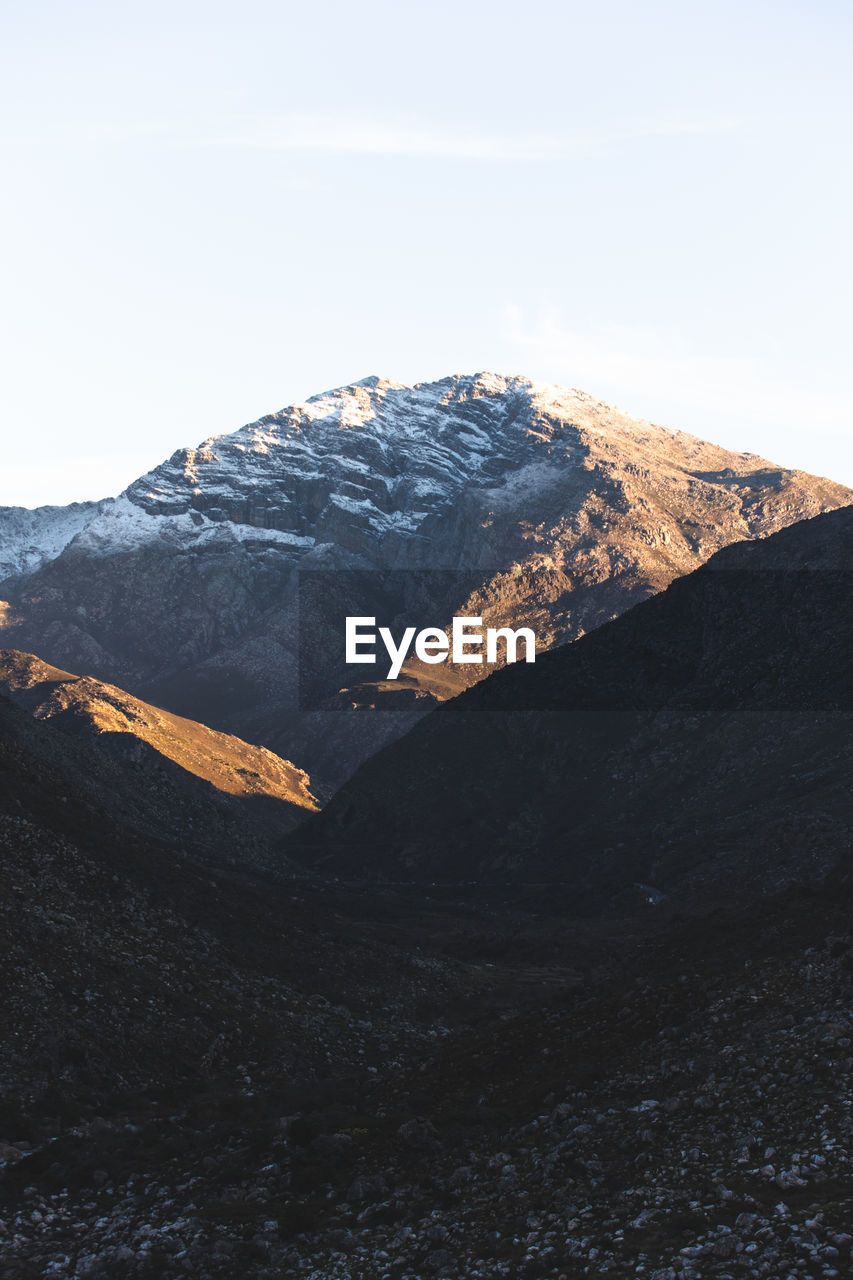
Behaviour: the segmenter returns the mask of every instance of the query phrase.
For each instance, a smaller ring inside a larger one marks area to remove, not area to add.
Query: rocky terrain
[[[41,720],[47,720],[60,729],[134,765],[146,760],[162,768],[169,762],[227,795],[254,800],[270,799],[278,803],[269,807],[270,822],[280,831],[317,809],[307,775],[271,752],[150,705],[111,685],[55,669],[33,655],[11,650],[0,650],[0,692]]]
[[[277,846],[283,832],[313,805],[300,772],[270,754],[199,726],[168,717],[117,690],[52,669],[30,655],[5,651],[0,659],[4,746],[17,761],[21,741],[27,742],[26,762],[0,772],[0,788],[17,820],[26,798],[36,819],[48,804],[48,794],[39,780],[47,772],[62,793],[62,833],[71,839],[88,841],[97,831],[114,832],[112,848],[123,849],[128,839],[158,842],[168,860],[196,858],[213,867],[286,866],[286,862]],[[15,707],[2,693],[6,689],[22,706]]]
[[[853,829],[849,804],[851,757],[853,506],[790,527],[765,539],[728,548],[663,592],[571,645],[542,656],[534,666],[516,664],[437,709],[399,742],[372,757],[319,815],[291,836],[290,852],[336,876],[437,881],[545,881],[559,884],[571,914],[629,909],[637,897],[697,903],[705,910],[739,893],[759,898],[793,880],[820,880],[849,851]]]
[[[320,396],[176,454],[109,503],[88,511],[71,540],[29,561],[24,548],[37,537],[22,529],[17,550],[12,534],[21,522],[0,511],[11,578],[2,587],[3,644],[37,653],[44,661],[112,683],[159,706],[268,747],[310,772],[317,794],[324,799],[367,756],[487,669],[407,666],[403,683],[389,687],[381,670],[343,666],[343,617],[370,613],[395,625],[445,625],[455,613],[534,627],[542,649],[571,640],[652,595],[732,541],[758,537],[853,499],[844,487],[636,419],[576,391],[490,374],[455,376],[411,388],[374,377]]]
[[[25,1107],[5,1107],[0,1235],[5,1274],[162,1278],[303,1275],[316,1280],[486,1280],[492,1276],[564,1278],[587,1275],[835,1280],[851,1267],[851,985],[850,882],[844,875],[817,891],[776,894],[757,912],[730,909],[688,929],[671,915],[650,934],[632,930],[596,965],[580,946],[566,947],[564,922],[532,914],[525,932],[537,938],[536,964],[518,943],[509,956],[488,950],[494,910],[475,912],[490,967],[455,961],[448,939],[456,903],[433,907],[433,953],[415,952],[405,973],[424,993],[414,1005],[398,1001],[386,972],[368,1007],[308,999],[261,968],[248,972],[208,929],[173,952],[168,917],[151,917],[139,898],[126,902],[131,931],[117,961],[130,967],[120,995],[131,1012],[137,988],[148,1006],[123,1025],[143,1050],[143,1066],[171,1082],[111,1076],[109,1090],[97,1079],[99,1041],[84,1040],[85,1074],[73,1059],[54,1087],[29,1091]],[[170,988],[194,978],[188,994],[212,1005],[207,1024],[155,1058],[146,1054],[146,1031],[173,1027]],[[478,971],[490,975],[477,1012],[453,1004],[462,977],[475,981]],[[522,968],[530,975],[525,1001],[500,1009],[493,997]],[[206,943],[204,969],[191,963],[200,942]],[[155,952],[137,978],[141,947]],[[362,899],[360,917],[378,912]],[[338,1000],[348,980],[337,971]]]

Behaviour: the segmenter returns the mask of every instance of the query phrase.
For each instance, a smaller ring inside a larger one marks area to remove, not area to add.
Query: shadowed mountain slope
[[[730,547],[653,599],[569,646],[542,656],[535,665],[509,668],[436,710],[401,741],[366,763],[321,814],[291,836],[289,848],[313,866],[344,876],[398,879],[559,881],[567,884],[571,905],[579,912],[664,895],[709,905],[734,893],[766,894],[791,880],[818,879],[850,848],[851,682],[853,607],[853,507],[793,526],[764,540]]]
[[[120,786],[124,770],[83,740],[73,740],[0,696],[0,1019],[5,1031],[0,1048],[0,1165],[3,1139],[23,1131],[25,1115],[70,1124],[82,1112],[104,1114],[130,1091],[161,1088],[206,1088],[222,1073],[269,1071],[293,1091],[328,1074],[347,1075],[357,1055],[408,1035],[407,1006],[414,999],[434,1000],[455,983],[452,975],[427,971],[394,948],[374,942],[275,868],[217,864],[199,844],[175,848],[174,833],[151,821],[152,800]],[[171,796],[178,833],[183,821]],[[279,1107],[293,1106],[283,1092]]]

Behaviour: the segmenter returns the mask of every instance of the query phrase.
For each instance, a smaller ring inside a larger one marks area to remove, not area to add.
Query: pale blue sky
[[[853,483],[851,161],[853,10],[842,3],[554,3],[266,3],[45,3],[5,5],[0,53],[3,376],[0,380],[1,502],[29,505],[112,494],[172,451],[333,386],[375,373],[410,382],[481,368],[581,387],[629,412]]]

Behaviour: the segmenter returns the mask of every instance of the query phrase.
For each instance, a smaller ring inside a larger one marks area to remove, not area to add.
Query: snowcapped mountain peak
[[[332,547],[375,559],[378,539],[391,539],[395,545],[432,538],[434,524],[459,505],[506,510],[527,493],[529,500],[571,482],[571,474],[618,458],[646,469],[650,465],[702,467],[706,473],[730,464],[733,454],[629,416],[585,393],[515,375],[481,371],[410,385],[376,374],[317,395],[176,454],[129,486],[111,511],[99,515],[79,531],[75,544],[96,554],[119,545],[131,548],[152,543],[174,547],[246,541],[293,549],[301,556]]]
[[[51,521],[44,551],[22,548],[21,520],[12,520],[8,556],[12,572],[29,571],[70,544],[95,556],[150,545],[187,548],[244,542],[291,550],[300,557],[343,553],[374,561],[410,562],[413,547],[435,543],[438,522],[481,519],[486,527],[493,513],[514,511],[522,500],[531,509],[572,510],[580,473],[613,474],[670,476],[676,484],[712,484],[715,473],[751,473],[769,464],[629,416],[577,389],[481,370],[410,385],[375,375],[313,396],[226,434],[209,437],[196,447],[179,449],[166,461],[132,483],[112,506]],[[632,497],[624,494],[612,500],[630,504]]]
[[[338,388],[339,391],[348,391],[354,388],[363,388],[383,392],[390,389],[399,390],[411,389],[410,385],[379,375],[370,375],[364,378]],[[323,398],[335,392],[324,392],[309,398],[309,402]]]

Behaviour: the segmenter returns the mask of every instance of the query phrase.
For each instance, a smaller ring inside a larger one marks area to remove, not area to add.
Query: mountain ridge
[[[406,384],[375,375],[317,394],[230,432],[208,437],[194,447],[181,447],[158,466],[131,482],[117,497],[94,502],[73,503],[66,507],[1,508],[3,515],[29,517],[32,524],[49,523],[61,513],[78,516],[76,531],[55,548],[57,555],[82,534],[85,548],[95,554],[109,547],[122,532],[131,541],[145,536],[144,522],[134,529],[130,505],[147,514],[182,515],[192,510],[203,519],[180,531],[192,537],[206,524],[231,523],[261,530],[274,542],[281,533],[297,547],[302,533],[269,524],[281,509],[264,509],[264,522],[255,524],[251,508],[235,512],[241,519],[226,520],[199,485],[199,468],[208,468],[209,494],[217,496],[215,463],[221,461],[238,492],[258,482],[250,467],[240,468],[239,454],[254,454],[253,463],[278,446],[280,463],[288,444],[297,450],[303,435],[315,434],[317,446],[325,446],[323,427],[354,432],[371,424],[372,434],[416,438],[435,426],[440,438],[442,414],[451,423],[453,406],[507,395],[517,410],[507,415],[510,430],[519,418],[518,409],[525,396],[533,413],[524,433],[553,441],[553,417],[599,435],[630,437],[655,446],[675,441],[720,462],[719,478],[709,469],[696,476],[711,484],[733,471],[725,466],[735,459],[744,464],[739,474],[748,488],[749,470],[793,476],[808,476],[806,472],[778,467],[755,454],[728,450],[693,435],[630,416],[617,407],[580,391],[526,378],[482,372],[470,375],[452,375],[434,382]],[[469,420],[462,429],[471,438],[463,440],[455,460],[463,469],[454,479],[459,488],[482,468],[482,432]],[[352,478],[330,497],[339,504],[366,502],[347,493],[345,486],[360,487]],[[391,519],[385,533],[401,523],[414,524],[414,517]],[[232,456],[223,461],[215,455],[215,447],[230,450]],[[826,479],[827,492],[844,491],[844,487]],[[385,405],[393,393],[403,400]],[[90,528],[103,515],[103,528]],[[205,518],[204,505],[213,513]],[[491,427],[497,420],[484,418]],[[429,442],[441,448],[440,439]]]
[[[129,737],[144,743],[175,764],[225,793],[240,797],[268,797],[300,809],[315,810],[316,803],[310,793],[308,775],[264,748],[259,748],[135,699],[117,687],[55,668],[32,655],[12,650],[0,650],[0,692],[39,719],[64,724],[69,732],[94,740],[116,741]]]

